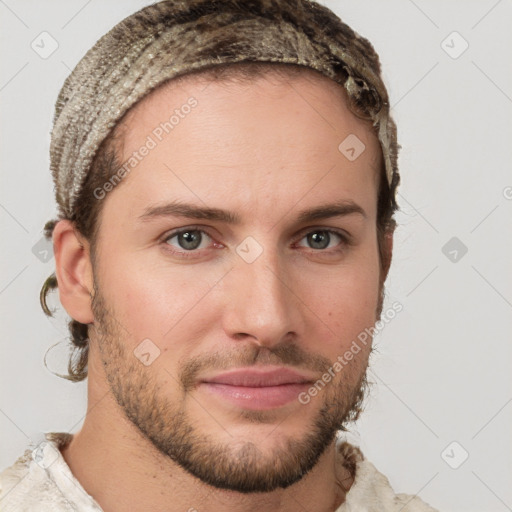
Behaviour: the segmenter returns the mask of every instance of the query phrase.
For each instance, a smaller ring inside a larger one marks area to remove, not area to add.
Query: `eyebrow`
[[[143,222],[158,218],[171,216],[178,217],[183,217],[193,219],[203,219],[222,222],[229,224],[237,225],[241,223],[241,217],[237,214],[224,209],[208,207],[203,207],[188,203],[178,202],[173,202],[164,204],[147,207],[144,212],[138,219]],[[322,205],[304,210],[300,211],[297,217],[297,222],[302,223],[317,220],[358,214],[367,219],[368,217],[365,211],[361,206],[350,200],[345,200],[334,203]]]

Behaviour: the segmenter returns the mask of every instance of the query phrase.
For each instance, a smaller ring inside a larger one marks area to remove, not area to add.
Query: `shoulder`
[[[69,440],[71,434],[61,433],[47,433],[41,442],[26,449],[22,455],[9,467],[0,472],[0,508],[2,512],[69,512],[77,510],[76,506],[78,502],[76,498],[81,492],[73,482],[74,478],[71,473],[61,454],[59,448]],[[88,507],[79,510],[101,510],[98,508]]]
[[[15,510],[23,510],[20,506],[21,497],[20,492],[26,489],[26,485],[20,485],[29,476],[30,470],[30,462],[32,459],[32,450],[28,449],[9,467],[4,469],[0,474],[0,502],[2,511]]]
[[[346,496],[345,502],[335,512],[353,512],[362,510],[370,512],[439,512],[417,496],[401,493],[395,493],[387,477],[379,471],[371,462],[366,459],[360,449],[344,440],[338,444],[338,450],[344,466],[352,472],[354,481]]]

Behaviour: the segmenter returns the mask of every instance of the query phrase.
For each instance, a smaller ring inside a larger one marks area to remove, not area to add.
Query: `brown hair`
[[[100,145],[79,195],[73,216],[67,217],[61,211],[59,217],[46,223],[45,228],[45,236],[51,240],[55,225],[60,220],[66,218],[72,221],[77,231],[89,241],[93,257],[100,224],[100,219],[103,201],[97,200],[94,194],[95,189],[102,186],[120,167],[120,148],[122,144],[123,118],[113,129]],[[257,77],[273,73],[285,79],[307,69],[322,76],[319,72],[300,65],[265,62],[246,62],[224,64],[192,72],[185,76],[196,74],[203,78],[215,81],[225,81],[229,80],[250,81]],[[381,271],[388,268],[390,260],[384,249],[384,237],[386,233],[394,230],[396,223],[393,217],[398,208],[396,201],[396,192],[400,179],[399,174],[394,171],[391,186],[387,180],[385,166],[382,162],[379,181],[377,212],[377,232]],[[73,351],[68,363],[69,375],[63,377],[76,382],[86,378],[89,346],[88,332],[89,326],[72,319],[68,323]],[[40,303],[46,315],[53,316],[46,303],[48,293],[59,286],[54,272],[45,282],[40,293]],[[354,114],[363,119],[368,119],[368,106],[360,96],[357,102],[349,101],[349,106]],[[371,66],[378,66],[378,58],[373,49],[366,54]],[[398,152],[395,136],[391,141],[393,151]],[[382,295],[378,311],[379,316],[382,309]],[[396,133],[394,122],[390,120],[392,130]],[[374,102],[376,97],[372,97],[368,101]],[[179,80],[179,77],[171,80]]]

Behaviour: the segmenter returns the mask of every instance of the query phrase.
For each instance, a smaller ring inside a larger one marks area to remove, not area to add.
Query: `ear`
[[[92,323],[94,319],[91,306],[93,287],[93,277],[89,246],[88,242],[76,231],[72,222],[68,220],[61,220],[55,226],[53,233],[53,243],[56,266],[56,272],[60,301],[64,308],[73,319],[84,324]]]

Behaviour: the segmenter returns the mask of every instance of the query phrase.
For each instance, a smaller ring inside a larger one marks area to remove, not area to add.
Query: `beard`
[[[169,375],[171,384],[178,383],[182,397],[168,398],[169,384],[159,383],[154,373],[136,358],[126,342],[127,335],[105,302],[99,288],[95,286],[96,291],[92,303],[96,341],[104,370],[113,396],[126,417],[157,451],[206,484],[216,488],[244,493],[267,492],[290,486],[304,477],[317,463],[322,455],[335,439],[338,430],[346,431],[345,425],[359,417],[368,389],[367,372],[367,359],[362,368],[354,364],[344,367],[337,378],[325,386],[311,402],[322,400],[322,405],[309,425],[304,426],[304,434],[300,439],[281,436],[266,454],[249,436],[241,442],[239,438],[222,442],[209,435],[207,426],[203,428],[187,414],[186,399],[198,381],[198,376],[205,369],[220,370],[257,364],[289,365],[325,373],[333,364],[327,358],[307,353],[295,344],[281,344],[271,349],[252,344],[240,346],[236,353],[212,354],[192,358],[181,365],[178,376]],[[240,409],[236,414],[254,425],[273,422],[278,426],[275,411],[256,411]]]

